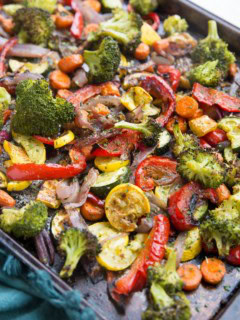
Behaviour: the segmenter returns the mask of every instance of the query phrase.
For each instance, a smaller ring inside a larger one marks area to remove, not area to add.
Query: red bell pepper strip
[[[236,266],[240,266],[240,245],[239,245],[235,247],[230,249],[229,255],[226,258],[226,259],[228,262],[229,263]]]
[[[203,86],[198,83],[195,83],[193,87],[193,97],[200,103],[207,104],[205,105],[211,106],[216,105],[223,110],[230,112],[240,112],[240,99],[236,97],[233,97],[223,92],[215,90],[216,89],[208,88]]]
[[[166,65],[158,65],[157,70],[159,75],[164,78],[167,77],[166,81],[167,80],[169,80],[171,87],[175,93],[178,87],[180,82],[181,72],[177,69],[172,66]]]
[[[168,211],[170,218],[171,221],[176,230],[181,231],[187,231],[193,228],[194,226],[193,219],[192,221],[191,214],[191,210],[190,206],[193,196],[197,196],[202,193],[201,192],[201,188],[198,184],[194,182],[190,182],[171,195],[169,199]]]
[[[53,147],[54,143],[54,139],[48,138],[49,137],[44,137],[37,135],[35,135],[32,137],[39,141],[43,143],[43,144],[52,145]]]
[[[4,44],[1,50],[0,57],[0,78],[4,76],[5,74],[6,69],[5,66],[5,60],[6,56],[11,49],[16,45],[18,41],[17,38],[11,38]]]
[[[154,30],[158,30],[158,29],[160,25],[160,19],[158,14],[153,12],[150,13],[142,18],[145,20],[151,20],[153,21],[153,25],[152,23],[151,25]]]
[[[101,148],[98,148],[94,150],[91,155],[95,157],[117,157],[121,155],[121,151],[117,151],[113,153],[111,153],[106,150]]]
[[[114,290],[117,294],[121,294],[126,295],[132,292],[140,290],[145,286],[147,277],[147,271],[148,267],[153,265],[158,262],[161,262],[165,254],[165,246],[168,241],[170,229],[170,225],[169,220],[166,216],[160,214],[154,217],[154,225],[145,243],[145,247],[141,251],[139,255],[134,262],[128,272],[115,282],[115,286]]]
[[[37,164],[33,163],[21,164],[15,164],[11,166],[7,169],[7,175],[9,179],[16,181],[22,181],[43,180],[66,179],[73,177],[81,173],[86,167],[86,162],[64,166],[56,164]]]
[[[205,149],[210,148],[211,148],[211,144],[210,146],[203,138],[200,138],[200,139],[199,143],[200,141],[200,146]]]
[[[102,85],[86,85],[86,86],[78,90],[68,97],[67,100],[72,103],[75,107],[77,107],[81,104],[79,103],[83,103],[89,99],[101,93],[102,87]]]
[[[177,162],[168,158],[164,157],[156,156],[151,156],[142,161],[138,166],[136,170],[135,177],[135,181],[136,185],[142,189],[142,190],[147,191],[153,190],[156,185],[157,185],[155,180],[159,180],[164,179],[165,181],[169,179],[169,183],[173,182],[179,176],[176,170]]]
[[[221,129],[217,129],[213,131],[208,133],[208,134],[203,137],[207,143],[211,145],[213,147],[215,147],[220,143],[228,140],[226,133]]]
[[[77,10],[79,11],[76,11],[72,25],[70,31],[72,36],[77,39],[81,39],[82,34],[84,26],[83,17],[81,11]]]
[[[90,202],[97,206],[102,207],[100,208],[104,208],[105,202],[106,201],[102,200],[93,194],[94,193],[89,192],[87,198]]]
[[[176,104],[176,100],[175,95],[173,90],[166,81],[159,76],[155,75],[150,75],[152,76],[148,76],[141,82],[141,86],[152,95],[157,98],[162,98],[168,100],[167,103],[167,107],[165,111],[156,120],[160,125],[165,126],[171,116],[175,110]]]

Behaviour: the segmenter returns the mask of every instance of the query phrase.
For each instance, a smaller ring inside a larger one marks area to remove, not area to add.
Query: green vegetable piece
[[[205,86],[214,87],[216,87],[219,83],[222,77],[222,73],[218,68],[218,60],[214,60],[216,61],[207,61],[207,62],[196,67],[192,69],[191,70],[187,75],[187,76],[193,85],[194,82],[197,82]]]
[[[16,209],[8,208],[2,210],[2,215],[0,215],[0,228],[6,232],[11,233],[16,237],[22,237],[26,239],[33,237],[39,234],[44,228],[47,221],[48,215],[48,210],[45,204],[41,202],[36,201],[32,201],[24,207],[20,209]]]
[[[18,34],[18,38],[20,43],[31,43],[42,46],[46,47],[48,43],[55,28],[53,21],[49,12],[38,8],[23,8],[18,10],[15,14],[13,18],[15,24],[14,31]]]
[[[188,25],[186,20],[178,15],[172,15],[174,16],[170,16],[166,19],[165,20],[163,25],[164,29],[164,31],[170,35],[172,35],[176,33],[180,33],[185,31],[188,29]]]
[[[27,7],[31,8],[33,7],[42,9],[50,12],[51,14],[56,9],[57,1],[58,0],[26,0],[25,3]]]
[[[14,15],[16,12],[18,10],[24,7],[22,6],[24,5],[18,4],[6,4],[8,5],[4,5],[2,8],[2,10],[6,13],[11,16],[15,16]]]
[[[91,51],[85,50],[83,55],[85,63],[87,63],[89,67],[88,78],[91,83],[100,83],[112,80],[117,72],[120,63],[121,55],[118,44],[113,38],[109,37],[105,37],[102,41],[97,51]]]
[[[24,80],[17,85],[16,92],[16,113],[12,119],[12,127],[14,132],[23,134],[24,135],[31,135],[54,136],[58,134],[61,125],[73,121],[75,114],[74,108],[72,104],[63,99],[59,98],[54,99],[51,91],[49,88],[48,82],[44,80]]]
[[[134,9],[135,11],[144,16],[156,10],[158,6],[158,1],[156,0],[130,0],[130,4]]]
[[[65,263],[59,275],[63,278],[67,278],[71,276],[82,256],[87,253],[96,256],[99,252],[101,248],[96,237],[93,234],[86,230],[81,231],[80,229],[69,228],[61,234],[59,242],[59,248],[66,256]]]
[[[195,135],[189,134],[183,134],[180,129],[179,126],[178,122],[177,124],[174,125],[173,130],[175,141],[172,147],[172,151],[176,157],[180,155],[183,152],[189,150],[194,150],[198,148],[199,146],[198,140]]]
[[[1,87],[0,88],[0,128],[1,130],[4,124],[4,113],[5,111],[8,107],[11,102],[11,97],[10,95],[5,88]]]
[[[109,0],[102,0],[102,4],[104,9],[107,11],[112,10],[118,8],[122,8],[122,1],[120,0],[113,0],[115,1]]]

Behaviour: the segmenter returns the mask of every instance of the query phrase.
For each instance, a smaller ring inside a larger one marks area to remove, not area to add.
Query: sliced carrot
[[[60,89],[59,91],[58,89],[57,96],[57,97],[65,99],[69,98],[72,94],[72,92],[66,89]]]
[[[66,73],[70,73],[74,71],[83,64],[83,56],[79,54],[74,54],[63,58],[59,61],[58,65],[61,70],[62,71]]]
[[[148,56],[150,53],[150,48],[147,44],[143,43],[140,43],[136,49],[135,52],[135,58],[138,60],[145,60]]]
[[[58,29],[65,29],[71,27],[74,18],[72,14],[68,13],[68,14],[63,13],[59,13],[58,15],[57,13],[55,20],[55,24]]]
[[[202,114],[204,114],[202,109],[198,108],[197,110],[191,118],[191,119],[188,120],[199,118],[200,117],[204,115]]]
[[[185,133],[187,130],[187,124],[186,120],[181,117],[177,116],[173,117],[171,117],[166,125],[166,129],[171,133],[173,134],[173,127],[175,123],[178,123],[179,125],[179,127],[182,133]]]
[[[85,219],[89,220],[90,221],[97,221],[103,218],[104,214],[104,208],[102,208],[90,202],[92,201],[88,200],[87,200],[81,208],[81,213]]]
[[[15,206],[16,202],[9,194],[2,190],[0,190],[0,206],[13,207]]]
[[[160,53],[168,48],[170,44],[168,39],[166,38],[167,39],[163,39],[155,42],[153,45],[154,50],[158,53]]]
[[[10,117],[12,113],[12,110],[8,109],[4,111],[3,118],[3,123],[5,124]]]
[[[113,95],[120,96],[120,93],[118,87],[112,82],[107,82],[101,85],[101,95],[105,96],[109,95]]]
[[[84,3],[85,3],[97,12],[99,13],[101,10],[101,3],[99,1],[95,0],[85,0]]]
[[[84,28],[84,32],[86,36],[91,32],[96,32],[99,28],[99,24],[95,23],[91,23],[89,24]]]
[[[237,64],[235,63],[231,63],[229,66],[229,75],[232,77],[234,77],[236,74],[238,70]]]
[[[199,269],[196,265],[188,263],[189,264],[185,264],[179,267],[177,271],[180,277],[184,284],[183,289],[187,291],[191,291],[197,289],[200,284],[202,277],[202,275]]]
[[[51,86],[55,89],[69,89],[71,84],[71,80],[68,75],[59,70],[54,70],[56,71],[51,72],[49,77],[50,83]]]
[[[109,108],[103,104],[99,103],[98,103],[94,109],[94,111],[98,114],[102,116],[105,116],[109,114],[110,112]]]
[[[191,119],[194,115],[198,109],[198,103],[194,98],[187,96],[185,96],[183,97],[177,101],[176,108],[176,113],[182,117],[184,118]]]
[[[225,200],[227,200],[230,196],[231,194],[229,190],[226,186],[225,184],[221,184],[216,190],[217,195],[218,199],[218,204],[220,204]]]
[[[215,285],[221,282],[226,272],[225,264],[220,260],[216,258],[207,258],[202,262],[201,266],[201,270],[203,278],[206,282],[211,284]]]

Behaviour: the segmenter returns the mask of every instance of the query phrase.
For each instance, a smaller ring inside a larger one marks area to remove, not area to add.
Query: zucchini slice
[[[57,240],[62,232],[66,229],[65,228],[70,226],[69,217],[69,216],[66,211],[62,210],[61,210],[56,213],[51,222],[51,231],[54,238],[55,239]]]
[[[231,141],[231,146],[234,152],[240,152],[240,118],[236,117],[225,117],[218,123],[218,127],[226,132],[227,134],[228,139]]]
[[[160,134],[159,136],[157,148],[156,148],[155,152],[157,155],[161,155],[167,152],[169,145],[172,139],[171,135],[170,134],[167,130],[163,130]]]
[[[119,184],[128,182],[131,171],[129,167],[121,167],[121,168],[115,171],[109,172],[105,172],[99,175],[96,182],[95,183],[92,187],[91,190],[93,193],[101,198],[105,198],[107,196],[111,189],[112,189]]]

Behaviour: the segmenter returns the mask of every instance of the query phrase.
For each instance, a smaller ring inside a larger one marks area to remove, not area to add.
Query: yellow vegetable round
[[[128,166],[130,162],[129,160],[122,160],[118,157],[96,157],[94,163],[96,167],[100,170],[104,172],[110,172],[115,171],[121,168],[121,167]]]
[[[21,191],[26,189],[30,186],[32,182],[30,181],[10,181],[7,186],[7,190],[11,192],[12,191]]]
[[[195,227],[189,231],[188,232],[187,237],[185,241],[185,245],[181,261],[183,262],[188,261],[193,259],[200,254],[201,250],[202,250],[201,241],[200,231],[198,227]]]
[[[56,148],[60,148],[68,144],[73,141],[75,137],[74,133],[70,130],[69,129],[66,133],[55,140],[54,141],[54,146],[55,150]]]
[[[138,187],[132,184],[127,183],[125,184],[121,184],[112,189],[108,195],[105,202],[105,208],[106,216],[111,225],[118,230],[124,232],[131,232],[135,230],[137,226],[137,222],[140,217],[147,215],[150,211],[150,204],[148,199],[142,190]]]

